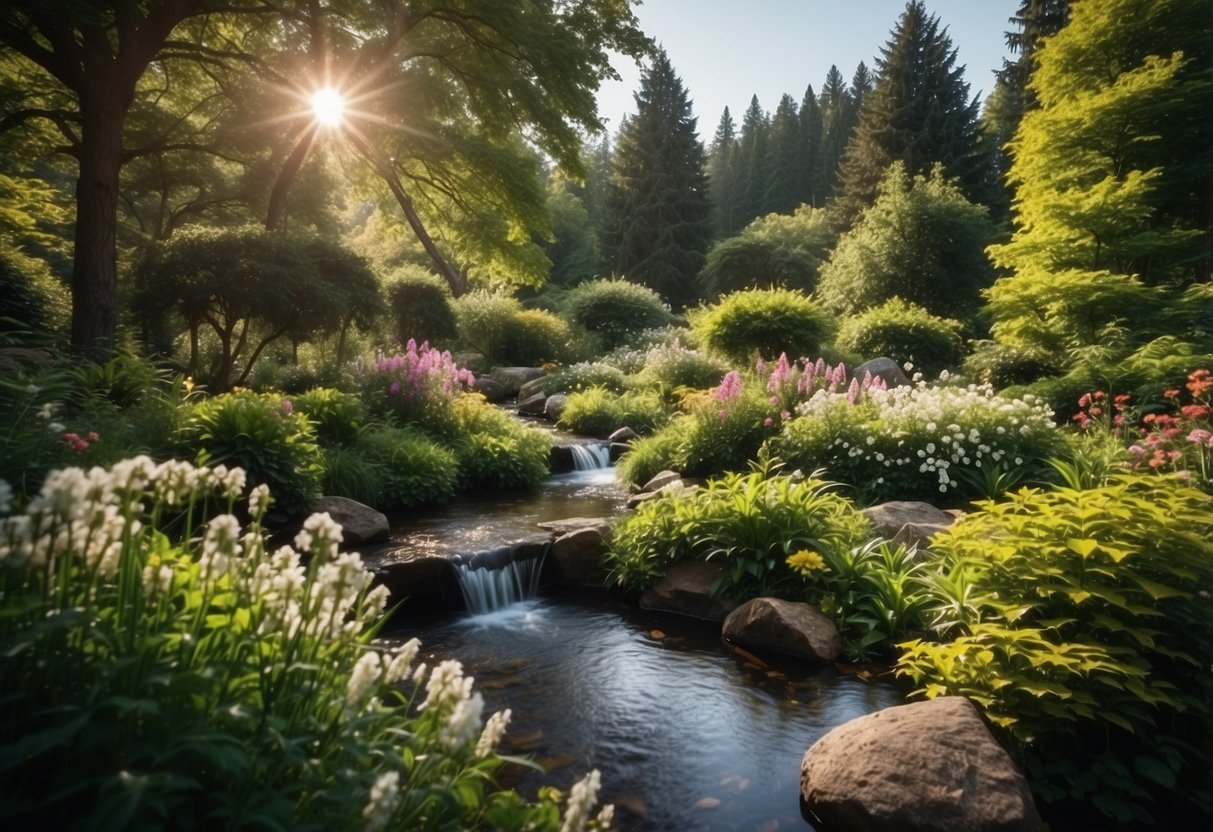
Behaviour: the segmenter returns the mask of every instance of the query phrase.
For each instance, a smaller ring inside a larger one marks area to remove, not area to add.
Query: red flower
[[[1213,408],[1203,405],[1193,404],[1181,407],[1181,411],[1184,417],[1192,420],[1196,420],[1209,417],[1213,412]]]
[[[1163,393],[1165,398],[1172,399],[1178,397],[1179,393],[1179,389],[1169,389]]]

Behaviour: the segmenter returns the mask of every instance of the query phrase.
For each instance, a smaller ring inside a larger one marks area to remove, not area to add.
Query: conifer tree
[[[797,106],[791,95],[783,94],[771,121],[769,145],[769,161],[765,191],[759,214],[778,213],[790,214],[800,203],[800,185],[803,160],[803,146]]]
[[[989,172],[977,139],[977,100],[969,98],[969,85],[963,81],[963,67],[956,64],[957,52],[937,17],[928,14],[921,0],[911,0],[896,24],[878,62],[878,79],[871,93],[865,96],[857,127],[843,154],[834,209],[836,229],[850,228],[864,209],[874,201],[880,180],[891,162],[901,160],[911,176],[929,170],[936,163],[941,163],[947,176],[958,179],[968,199],[982,200],[987,194]]]
[[[755,94],[743,117],[740,139],[740,156],[739,163],[740,177],[737,221],[739,227],[743,227],[762,213],[767,182],[769,133],[770,129],[769,119]]]
[[[854,121],[854,110],[848,89],[841,73],[833,64],[827,74],[819,100],[822,124],[822,137],[817,163],[815,190],[822,202],[834,193],[837,181],[838,166],[852,130]]]
[[[822,112],[812,86],[808,85],[800,109],[800,154],[801,160],[798,202],[819,207],[824,198],[818,191],[820,156],[823,133]]]
[[[612,177],[606,243],[610,266],[615,272],[658,291],[673,307],[680,308],[699,298],[696,280],[711,240],[711,220],[704,151],[700,144],[688,94],[664,50],[658,50],[650,66],[642,73],[640,89],[634,96],[638,111],[625,119],[617,140]]]
[[[739,160],[740,154],[735,122],[727,105],[722,114],[709,149],[708,162],[708,173],[709,191],[712,203],[713,228],[717,239],[731,236],[739,230],[740,226],[736,219],[739,195]]]
[[[874,88],[875,82],[864,61],[860,61],[853,75],[850,88],[851,101],[856,114],[861,109],[865,98]]]

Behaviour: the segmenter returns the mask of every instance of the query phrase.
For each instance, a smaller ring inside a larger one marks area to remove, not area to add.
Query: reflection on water
[[[800,664],[774,666],[754,663],[727,650],[719,640],[719,625],[634,610],[622,603],[600,596],[595,600],[556,598],[527,602],[487,616],[452,616],[396,631],[391,637],[421,637],[427,661],[459,658],[486,699],[486,713],[508,707],[514,714],[503,751],[529,754],[550,772],[545,775],[518,769],[508,781],[530,795],[544,782],[566,789],[576,777],[595,767],[603,771],[603,800],[616,803],[620,828],[647,830],[809,830],[799,813],[799,768],[804,751],[830,728],[900,700],[895,686]]]

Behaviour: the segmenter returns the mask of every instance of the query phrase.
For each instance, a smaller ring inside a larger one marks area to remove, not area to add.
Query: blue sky
[[[818,91],[830,65],[835,63],[848,81],[860,59],[870,67],[905,5],[905,0],[648,0],[636,10],[642,29],[665,47],[693,102],[701,138],[708,141],[726,104],[737,121],[755,93],[764,109],[772,112],[784,92],[791,94],[799,103],[809,83]],[[1000,66],[1006,51],[1004,35],[1019,0],[926,0],[927,9],[946,26],[973,93],[987,94],[993,87],[992,71]],[[605,84],[599,94],[599,109],[613,134],[622,115],[635,111],[632,93],[639,85],[639,69],[621,57],[614,62],[624,81]]]

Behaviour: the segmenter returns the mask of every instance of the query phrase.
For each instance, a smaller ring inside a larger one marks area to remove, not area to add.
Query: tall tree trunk
[[[268,231],[285,229],[287,214],[287,196],[290,188],[313,144],[319,127],[314,121],[301,136],[291,153],[284,162],[272,188],[267,214],[266,227]]]
[[[72,279],[72,312],[71,345],[74,353],[102,359],[112,352],[114,344],[117,300],[116,234],[119,178],[122,156],[122,133],[125,109],[120,92],[98,85],[81,93],[81,141],[79,149],[79,176],[77,181],[75,239]]]

